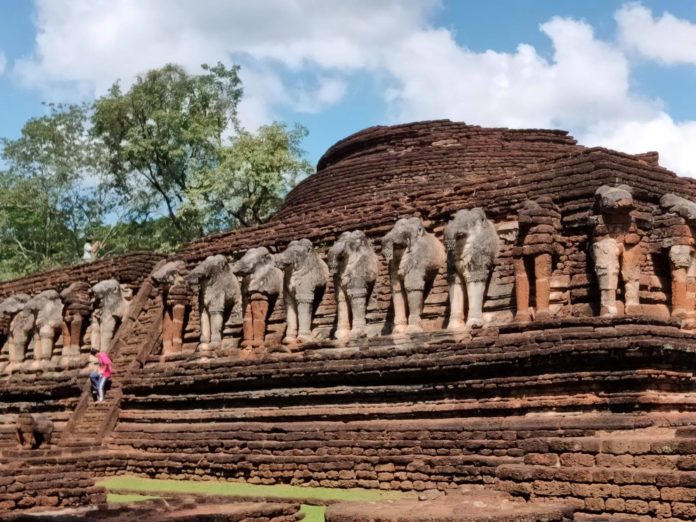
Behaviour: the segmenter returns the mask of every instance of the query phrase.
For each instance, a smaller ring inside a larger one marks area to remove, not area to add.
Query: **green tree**
[[[296,179],[312,171],[300,147],[307,132],[301,125],[290,129],[278,123],[260,128],[255,134],[241,128],[237,121],[237,108],[242,92],[237,67],[228,68],[218,63],[215,67],[203,66],[203,73],[193,76],[174,64],[150,71],[137,79],[125,93],[116,82],[106,95],[87,105],[48,105],[47,115],[27,121],[18,140],[1,139],[3,169],[0,174],[0,278],[14,277],[79,261],[85,239],[91,238],[102,242],[101,255],[119,254],[135,250],[174,251],[184,242],[206,233],[262,223],[277,209]]]
[[[121,197],[121,204],[141,216],[155,216],[163,211],[171,222],[180,240],[193,239],[202,233],[201,224],[195,219],[185,219],[178,210],[185,200],[191,177],[197,172],[214,169],[218,162],[223,133],[237,126],[237,108],[242,92],[237,66],[228,68],[219,63],[212,67],[203,64],[203,74],[191,75],[178,66],[170,64],[140,76],[125,93],[116,82],[107,94],[94,102],[93,133],[102,140],[109,152],[108,183]]]
[[[281,205],[283,198],[299,177],[309,174],[313,170],[311,165],[305,158],[300,144],[308,132],[304,127],[297,125],[289,130],[281,122],[260,127],[256,134],[240,129],[231,139],[230,143],[220,149],[220,162],[216,168],[199,170],[192,177],[187,194],[188,200],[183,209],[198,215],[208,233],[243,226],[251,226],[265,222]]]
[[[0,275],[6,278],[66,264],[80,258],[85,235],[101,225],[104,216],[112,209],[109,197],[97,182],[104,154],[100,144],[90,137],[87,126],[89,108],[85,105],[49,105],[47,115],[29,120],[22,129],[20,137],[15,140],[1,139],[2,155],[6,168],[0,175],[3,189],[0,193]]]

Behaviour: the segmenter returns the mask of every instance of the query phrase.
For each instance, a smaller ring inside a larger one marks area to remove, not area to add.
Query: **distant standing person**
[[[99,241],[92,241],[88,239],[85,243],[83,247],[83,255],[82,257],[83,261],[88,262],[95,261],[97,253],[100,247]]]
[[[93,393],[96,394],[97,402],[102,402],[104,399],[104,390],[106,383],[110,378],[112,373],[112,362],[106,352],[100,352],[97,356],[99,364],[98,369],[92,372],[90,375]]]

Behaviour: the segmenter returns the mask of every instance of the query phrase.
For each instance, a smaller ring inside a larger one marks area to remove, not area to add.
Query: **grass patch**
[[[325,506],[318,506],[302,505],[301,512],[305,514],[305,519],[304,517],[303,522],[325,522],[325,516],[324,518],[325,510]]]
[[[159,498],[155,496],[134,494],[117,494],[109,493],[107,496],[107,503],[112,504],[128,503],[139,502]]]
[[[214,481],[164,480],[127,476],[119,476],[105,478],[97,483],[98,486],[104,487],[108,490],[122,490],[147,493],[183,493],[228,496],[273,498],[292,499],[309,499],[316,500],[319,504],[323,501],[370,501],[400,498],[414,498],[416,495],[399,492],[362,489],[347,489],[278,485],[268,486],[234,482]]]

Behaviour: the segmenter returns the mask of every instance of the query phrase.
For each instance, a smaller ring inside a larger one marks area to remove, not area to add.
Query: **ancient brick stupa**
[[[660,167],[656,152],[637,155],[580,146],[564,131],[489,129],[445,120],[366,129],[333,145],[319,161],[317,171],[289,193],[281,210],[265,225],[204,238],[168,258],[145,253],[98,261],[0,284],[2,304],[0,509],[12,512],[104,503],[104,491],[94,485],[95,478],[124,473],[161,478],[214,478],[254,483],[416,491],[437,502],[437,493],[472,486],[459,496],[480,495],[510,512],[494,520],[696,520],[696,414],[692,412],[696,342],[696,183]],[[95,403],[86,380],[91,345],[110,353],[115,371],[104,401]],[[77,281],[94,285],[108,279],[119,283],[84,310],[84,298],[63,302],[64,329],[54,317],[62,309],[55,296]],[[30,441],[18,450],[14,432],[20,415],[34,415],[38,440],[47,421],[53,422],[50,441]],[[488,515],[448,494],[438,508],[453,520],[479,520]],[[333,506],[326,520],[366,520],[380,508]],[[383,520],[400,510],[416,521],[424,509],[397,502]]]

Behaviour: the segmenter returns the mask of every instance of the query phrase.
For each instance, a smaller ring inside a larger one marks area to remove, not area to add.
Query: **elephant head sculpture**
[[[100,352],[108,352],[117,328],[126,312],[126,303],[120,283],[114,279],[107,279],[95,284],[91,289],[94,301],[93,306],[91,341],[92,348]]]
[[[394,318],[393,333],[418,332],[422,331],[421,320],[426,287],[431,284],[445,260],[444,248],[434,235],[426,231],[420,217],[398,219],[391,231],[382,239],[382,252],[389,263],[389,271],[392,290],[392,298],[394,310]]]
[[[242,277],[243,321],[243,335],[241,346],[245,348],[262,347],[265,341],[265,337],[267,317],[272,313],[272,309],[278,296],[282,292],[283,280],[283,272],[275,266],[274,256],[264,247],[256,247],[248,250],[232,267],[233,271]]]
[[[696,203],[674,194],[668,193],[661,197],[660,204],[664,212],[675,214],[681,218],[686,226],[669,227],[670,234],[664,238],[664,248],[668,249],[668,255],[670,260],[672,285],[671,292],[672,307],[671,316],[685,320],[682,325],[692,330],[696,322],[696,298],[692,289],[696,289],[696,251],[693,245],[696,238]]]
[[[498,251],[498,236],[494,226],[487,218],[483,209],[478,208],[459,210],[448,223],[444,231],[445,244],[448,252],[448,271],[450,302],[450,315],[448,328],[455,330],[465,328],[481,327],[483,323],[482,309],[486,285],[495,262]],[[465,321],[465,308],[468,308]]]
[[[35,449],[43,445],[47,445],[51,443],[54,426],[52,421],[45,414],[32,414],[24,412],[19,414],[17,418],[15,431],[18,444],[21,449]]]
[[[595,193],[595,209],[600,214],[613,214],[626,213],[633,209],[634,203],[632,193],[632,188],[627,185],[624,184],[614,187],[607,185],[603,185],[598,188]]]
[[[47,361],[52,357],[54,344],[58,334],[62,329],[63,305],[59,294],[55,289],[46,290],[31,298],[26,304],[25,309],[29,309],[34,316],[34,330],[38,337],[34,347],[35,357],[36,361]]]
[[[187,307],[189,304],[190,288],[186,279],[186,263],[180,259],[162,264],[155,269],[150,276],[154,283],[160,285],[163,291],[163,320],[162,331],[164,355],[181,352],[183,348],[183,337]]]
[[[665,212],[669,212],[677,214],[690,224],[696,224],[696,203],[671,193],[669,193],[662,196],[660,200],[660,205]]]
[[[91,310],[91,288],[88,282],[78,281],[71,284],[60,292],[60,296],[64,305],[63,314],[63,357],[74,357],[79,355],[82,339],[86,324],[85,318],[89,317]]]
[[[367,301],[378,274],[378,258],[369,244],[367,237],[361,230],[343,232],[328,252],[328,261],[329,267],[334,276],[334,289],[336,294],[337,310],[337,325],[335,335],[336,339],[343,339],[347,337],[358,338],[365,335]],[[352,326],[350,320],[352,316]]]
[[[219,345],[222,340],[222,332],[225,322],[233,315],[237,317],[240,315],[241,295],[239,283],[225,255],[214,255],[208,257],[189,272],[187,279],[190,284],[199,285],[200,339],[199,349],[205,350],[214,345]]]
[[[283,252],[275,257],[276,265],[284,271],[284,298],[287,315],[287,328],[283,343],[288,344],[296,342],[309,342],[313,340],[311,329],[314,301],[320,299],[327,284],[329,272],[327,265],[314,250],[310,239],[292,240]]]
[[[6,326],[6,334],[9,354],[9,361],[11,365],[22,362],[34,327],[34,313],[25,306],[30,299],[29,295],[22,293],[18,293],[7,298],[0,303],[0,313]]]
[[[603,185],[595,191],[595,212],[590,221],[594,226],[591,253],[600,290],[601,315],[612,316],[619,313],[616,302],[617,289],[620,274],[624,284],[625,312],[629,314],[640,313],[639,294],[641,255],[640,244],[640,236],[632,216],[634,205],[631,187],[625,185],[613,186]]]

